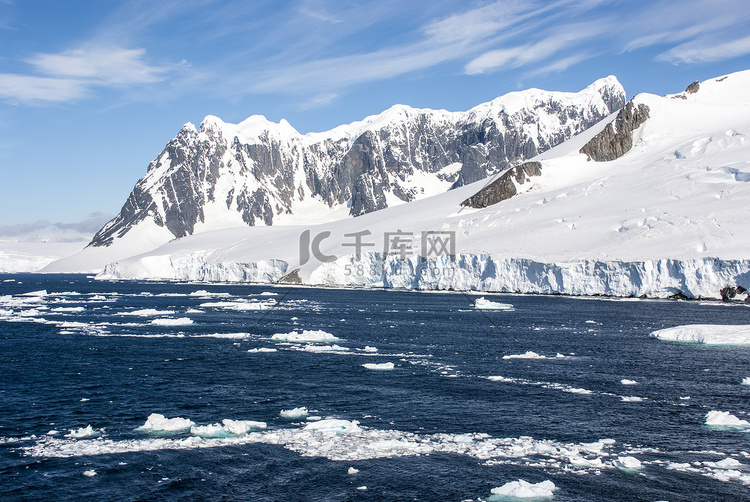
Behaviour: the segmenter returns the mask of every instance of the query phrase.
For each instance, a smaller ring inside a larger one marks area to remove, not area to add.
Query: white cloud
[[[34,55],[24,61],[29,64],[36,70],[33,74],[0,74],[0,97],[17,102],[65,102],[78,100],[90,96],[96,87],[125,87],[157,83],[165,78],[171,68],[151,66],[144,61],[145,49],[128,49],[117,47],[108,48],[86,48],[67,51],[55,54],[44,53]]]
[[[147,65],[143,60],[145,53],[145,49],[128,49],[116,47],[110,48],[84,49],[69,50],[58,54],[38,54],[25,61],[36,67],[37,71],[57,78],[73,78],[84,79],[93,83],[120,85],[152,83],[162,80],[167,69]]]
[[[0,74],[0,97],[10,101],[31,102],[65,102],[80,99],[86,96],[88,91],[88,85],[80,80],[42,77],[11,74]]]
[[[586,40],[597,36],[609,29],[609,23],[598,21],[591,23],[579,23],[563,26],[549,34],[543,39],[523,45],[489,51],[469,62],[464,69],[466,74],[473,75],[506,69],[512,69],[546,60],[560,52],[565,51]],[[570,55],[558,60],[568,62],[556,67],[563,69],[573,64]],[[581,62],[580,55],[575,55],[576,62]]]
[[[656,60],[677,63],[704,63],[708,62],[721,61],[750,54],[750,36],[726,42],[719,43],[714,40],[706,39],[695,40],[682,44],[659,55]]]

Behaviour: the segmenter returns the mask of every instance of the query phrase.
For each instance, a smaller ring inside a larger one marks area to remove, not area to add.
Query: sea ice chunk
[[[546,356],[544,356],[532,351],[528,351],[522,354],[515,354],[507,355],[503,356],[503,359],[546,359]]]
[[[394,363],[390,362],[383,363],[368,363],[362,364],[363,367],[370,370],[383,371],[389,371],[394,369]]]
[[[741,383],[743,385],[750,385],[750,377],[745,377]]]
[[[475,300],[475,309],[501,310],[513,310],[513,306],[512,304],[496,302],[489,300],[484,297],[480,297]]]
[[[73,438],[77,439],[91,437],[97,434],[97,431],[94,430],[91,425],[87,425],[89,426],[76,429],[71,429],[69,433],[64,436],[66,437]]]
[[[338,419],[326,419],[307,424],[304,428],[305,430],[323,432],[348,433],[361,431],[358,421],[350,421]]]
[[[534,484],[521,479],[515,481],[509,482],[500,487],[491,489],[493,495],[523,499],[530,498],[550,498],[554,496],[553,492],[556,488],[553,482],[549,480],[544,481]]]
[[[360,472],[359,471],[359,470],[353,467],[349,467],[347,473],[350,475],[355,475]]]
[[[194,422],[188,419],[177,417],[169,419],[161,414],[154,413],[149,416],[144,425],[137,429],[149,432],[178,432],[190,429],[194,425]]]
[[[750,344],[750,325],[722,325],[697,324],[693,325],[686,325],[663,329],[652,332],[649,336],[662,340],[710,344],[715,345],[745,345]]]
[[[300,332],[293,331],[288,333],[279,333],[275,334],[270,338],[274,340],[296,342],[312,342],[335,341],[340,340],[330,333],[320,330],[304,330]]]
[[[309,412],[306,407],[298,407],[293,409],[285,410],[281,410],[279,415],[283,418],[290,420],[298,420],[303,418],[307,416]]]
[[[634,380],[627,379],[623,379],[619,382],[623,385],[637,385],[638,382]]]
[[[92,477],[96,475],[97,474],[95,470],[91,469],[93,470],[87,470],[83,472],[83,475],[87,477]]]
[[[614,466],[620,469],[629,470],[636,470],[642,468],[642,463],[637,458],[630,456],[621,456],[612,462]]]
[[[714,410],[710,410],[706,415],[705,424],[710,426],[727,427],[743,427],[750,426],[750,422],[740,419],[728,412]]]
[[[152,325],[169,326],[176,326],[189,325],[193,324],[193,320],[186,317],[180,318],[164,318],[154,319],[150,322]]]

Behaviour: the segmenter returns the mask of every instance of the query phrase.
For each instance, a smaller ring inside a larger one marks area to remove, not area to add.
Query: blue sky
[[[214,114],[231,123],[259,113],[276,122],[285,117],[299,132],[321,131],[374,114],[398,103],[419,107],[464,110],[511,91],[533,87],[574,92],[611,73],[617,76],[630,96],[642,92],[663,94],[682,91],[690,82],[750,68],[750,11],[743,0],[682,0],[620,1],[574,0],[429,1],[265,0],[246,1],[198,0],[160,1],[0,0],[0,232],[36,221],[77,222],[117,213],[145,169],[186,121],[199,124],[205,115]]]

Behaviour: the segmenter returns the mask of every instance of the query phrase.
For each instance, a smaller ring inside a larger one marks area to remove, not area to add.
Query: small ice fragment
[[[592,460],[586,459],[577,455],[576,457],[570,457],[569,461],[572,465],[576,467],[591,468],[603,468],[603,463],[601,458],[596,458]]]
[[[361,486],[357,487],[357,490],[363,491],[367,490],[367,486]]]
[[[84,438],[94,436],[96,433],[92,427],[88,425],[89,426],[76,429],[71,429],[69,433],[64,436],[77,439]]]
[[[55,435],[59,433],[59,431],[57,430],[51,430],[47,432],[47,435]]]
[[[689,400],[692,398],[689,396],[683,396],[678,398],[681,400]]]
[[[154,325],[163,326],[176,326],[189,325],[193,324],[193,320],[186,317],[180,318],[159,318],[151,320],[150,324]]]
[[[515,354],[507,355],[503,356],[503,359],[546,359],[546,357],[538,354],[538,353],[532,351],[528,351],[522,354]]]
[[[376,347],[370,346],[364,346],[366,347],[362,350],[365,352],[371,353],[375,353],[379,351],[378,350]]]
[[[301,332],[297,332],[293,331],[289,333],[279,333],[275,334],[270,338],[274,340],[296,342],[311,342],[334,341],[338,341],[339,339],[330,333],[320,330],[304,330]]]
[[[743,465],[739,461],[730,457],[728,457],[723,460],[714,463],[714,467],[720,469],[727,469],[727,470],[740,468]]]
[[[262,348],[258,348],[250,349],[246,352],[251,353],[268,353],[277,352],[277,349],[273,348],[268,348],[264,347]]]
[[[491,489],[491,494],[507,497],[522,498],[551,498],[554,496],[553,492],[556,488],[553,482],[549,480],[534,484],[521,479],[517,481],[509,482],[500,487]]]
[[[83,475],[87,477],[92,477],[96,475],[97,474],[95,470],[91,469],[93,470],[87,470],[83,472]]]
[[[512,304],[496,302],[494,302],[483,297],[475,299],[475,309],[500,310],[512,310],[514,309]]]
[[[390,362],[383,363],[368,363],[362,364],[363,367],[370,370],[381,371],[389,371],[394,369],[394,363]]]
[[[355,475],[355,474],[359,473],[359,470],[353,467],[349,467],[347,473],[350,475]]]
[[[358,425],[359,421],[349,421],[338,419],[327,419],[307,424],[304,428],[306,430],[322,432],[347,433],[360,431],[361,429]]]
[[[82,398],[81,397],[80,402],[86,402],[91,400],[88,398]]]
[[[613,461],[613,465],[619,469],[630,470],[636,470],[642,468],[642,463],[637,458],[630,456],[622,456]]]
[[[308,415],[308,409],[305,407],[298,407],[293,409],[285,410],[280,410],[280,416],[288,420],[300,420]]]
[[[637,396],[622,396],[621,399],[624,402],[641,402],[645,399]]]
[[[179,417],[168,419],[163,415],[154,413],[149,416],[144,425],[137,429],[149,432],[176,432],[188,430],[195,424],[191,420]]]
[[[638,382],[634,380],[627,379],[623,379],[619,382],[623,385],[637,385]]]
[[[714,410],[710,410],[706,415],[705,425],[724,427],[741,427],[750,426],[750,422],[740,419],[728,412]]]
[[[741,383],[743,385],[750,385],[750,377],[745,377]]]

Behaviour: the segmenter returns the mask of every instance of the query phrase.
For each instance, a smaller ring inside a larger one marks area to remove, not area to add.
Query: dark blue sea
[[[330,289],[273,286],[99,281],[80,275],[0,275],[0,500],[452,501],[515,500],[492,494],[492,490],[518,480],[554,483],[553,501],[688,501],[750,500],[750,426],[722,427],[706,425],[707,412],[721,411],[750,422],[750,385],[741,384],[750,374],[750,347],[677,343],[648,337],[653,330],[687,324],[750,324],[749,306],[699,302]],[[491,311],[474,308],[479,297],[509,305]]]

